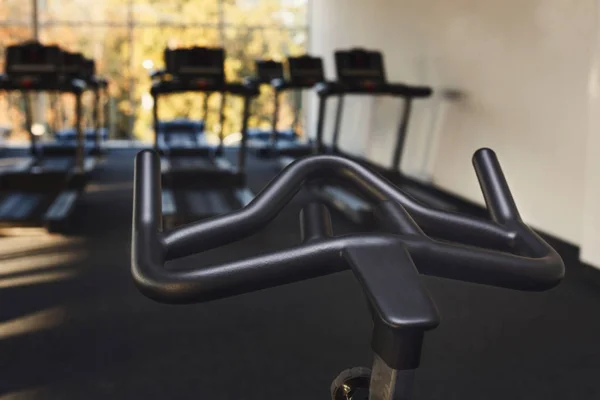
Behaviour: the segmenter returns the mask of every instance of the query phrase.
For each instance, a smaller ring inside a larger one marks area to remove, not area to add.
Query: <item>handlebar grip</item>
[[[483,148],[476,151],[473,157],[473,163],[486,203],[491,215],[492,219],[499,224],[506,225],[512,222],[520,222],[521,218],[518,210],[496,155],[490,148]]]
[[[160,158],[156,152],[149,150],[142,150],[136,158],[135,171],[136,175],[134,193],[134,227],[147,227],[157,231],[162,231],[162,203],[161,180],[161,163]]]

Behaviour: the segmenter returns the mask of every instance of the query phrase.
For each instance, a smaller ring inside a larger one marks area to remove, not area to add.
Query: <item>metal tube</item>
[[[502,249],[508,248],[515,238],[514,232],[489,221],[426,207],[401,191],[368,169],[345,158],[332,156],[306,157],[294,162],[267,185],[241,213],[248,213],[257,218],[254,222],[258,223],[261,219],[274,217],[279,211],[278,205],[292,198],[307,179],[334,177],[341,178],[348,184],[352,184],[360,195],[371,201],[376,202],[387,199],[393,200],[405,207],[413,219],[428,235],[448,240],[454,239],[460,231],[461,242],[482,247]],[[198,223],[179,227],[166,234],[165,241],[185,251],[198,252],[203,244],[208,244],[212,233],[206,236],[205,225]],[[235,223],[238,228],[235,232],[229,232],[228,236],[232,241],[237,240],[256,226],[246,220],[243,224]],[[234,212],[216,220],[210,229],[227,229],[228,224],[237,213]]]
[[[30,142],[30,155],[34,158],[38,158],[37,137],[33,133],[32,128],[33,124],[32,105],[31,103],[32,101],[30,92],[24,92],[23,97],[25,113],[26,126],[29,134]]]
[[[109,137],[111,137],[110,133],[111,133],[110,129],[111,125],[110,121],[110,93],[107,85],[104,90],[104,96],[102,108],[102,125],[106,130]]]
[[[84,172],[84,134],[83,129],[82,106],[82,92],[80,91],[75,94],[76,106],[76,123],[77,143],[75,155],[75,165],[78,170],[82,173]]]
[[[327,100],[327,96],[319,96],[319,103],[316,136],[316,148],[313,148],[313,153],[316,154],[323,153],[325,149],[324,148],[323,140],[324,128],[324,123],[326,108]]]
[[[209,106],[209,98],[210,94],[209,93],[205,93],[203,97],[203,105],[202,103],[203,109],[203,117],[202,117],[204,121],[204,130],[206,130],[206,125],[208,120]]]
[[[294,115],[291,127],[292,131],[292,132],[296,133],[298,130],[298,126],[300,122],[300,101],[302,93],[300,90],[297,90],[292,92],[292,99],[293,103]]]
[[[369,400],[408,400],[412,399],[415,370],[397,370],[388,366],[379,356],[375,355],[371,377],[369,396]]]
[[[278,137],[277,132],[277,126],[279,117],[280,97],[280,93],[276,88],[274,95],[275,96],[274,101],[275,101],[274,105],[274,109],[272,118],[271,137],[270,144],[274,151],[277,144]]]
[[[158,109],[159,95],[157,94],[153,94],[153,116],[154,138],[154,148],[158,151],[159,146],[158,146],[159,124],[158,113]]]
[[[238,153],[238,172],[243,173],[245,169],[246,156],[247,150],[247,139],[248,135],[247,133],[248,127],[248,123],[250,108],[251,97],[246,94],[243,98],[243,115],[241,133],[242,136],[240,146]]]
[[[506,224],[510,221],[521,221],[520,215],[508,185],[497,158],[494,152],[488,149],[480,149],[475,154],[473,158],[473,162],[486,204],[493,220],[501,224]]]
[[[95,145],[96,149],[100,148],[101,135],[100,126],[100,117],[101,99],[100,93],[101,91],[99,87],[94,88],[94,98],[93,117],[95,133]]]
[[[224,128],[225,116],[224,111],[225,113],[226,93],[221,91],[221,98],[219,112],[219,145],[217,151],[218,154],[222,153],[224,145]],[[248,110],[246,110],[246,104],[244,104],[244,115],[245,115],[243,123],[247,129],[247,116]],[[244,141],[245,132],[245,128],[243,126],[242,135],[242,141]]]
[[[33,30],[32,32],[33,36],[33,40],[38,41],[39,41],[39,15],[38,0],[31,0],[32,4],[32,26]]]
[[[132,50],[135,41],[134,34],[134,30],[136,26],[134,12],[134,0],[129,0],[127,3],[127,21],[128,43],[129,49],[128,70],[130,77],[129,82],[128,99],[131,109],[135,110],[134,104],[136,99],[135,94],[136,79],[134,72],[134,53]],[[135,123],[135,114],[133,111],[128,119],[129,130],[127,134],[128,138],[133,138],[133,131]]]
[[[344,104],[344,96],[339,94],[337,107],[336,112],[334,130],[332,140],[332,147],[335,152],[338,152],[338,147],[339,135],[341,128],[341,123],[343,114]]]
[[[412,109],[412,98],[406,97],[404,103],[403,110],[397,136],[397,141],[393,157],[392,168],[396,169],[400,172],[400,164],[406,138],[410,116]]]

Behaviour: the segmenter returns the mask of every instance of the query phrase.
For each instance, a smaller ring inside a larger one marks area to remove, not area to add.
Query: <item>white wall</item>
[[[588,118],[589,123],[586,148],[584,182],[583,211],[583,230],[581,242],[581,251],[580,256],[583,261],[600,268],[600,158],[598,154],[600,150],[600,98],[600,4],[597,5],[595,14],[596,22],[596,32],[594,32],[594,55],[590,70],[588,91],[589,95]]]
[[[370,0],[313,1],[311,23],[312,52],[323,56],[333,79],[332,53],[336,49],[357,46],[376,48],[384,51],[389,79],[431,85],[437,93],[433,99],[417,102],[402,165],[404,172],[429,178],[437,185],[472,200],[482,200],[470,159],[475,149],[484,146],[491,147],[497,152],[524,218],[534,226],[576,244],[584,242],[583,209],[586,195],[588,209],[600,203],[600,195],[587,195],[586,187],[600,179],[600,165],[586,164],[586,147],[592,156],[588,84],[593,70],[597,31],[596,0]],[[361,151],[382,163],[388,163],[399,116],[399,102],[392,100],[354,99],[345,116],[342,146],[356,152]],[[459,90],[464,96],[458,100],[449,100],[442,95],[446,89]],[[589,238],[590,243],[600,239],[600,224],[596,238]]]

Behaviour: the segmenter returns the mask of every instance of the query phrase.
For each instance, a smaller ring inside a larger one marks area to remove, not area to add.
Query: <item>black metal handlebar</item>
[[[186,225],[167,232],[161,232],[161,206],[160,159],[154,152],[145,149],[136,156],[132,252],[132,273],[138,287],[146,295],[158,301],[173,303],[203,301],[261,289],[337,272],[350,268],[345,253],[348,249],[394,245],[407,250],[420,273],[521,290],[543,290],[555,286],[563,277],[564,267],[561,259],[553,249],[522,222],[495,154],[490,149],[481,149],[475,155],[473,161],[493,222],[466,216],[427,208],[406,195],[384,179],[350,160],[333,156],[317,156],[301,159],[290,165],[244,208],[226,215]],[[388,232],[331,237],[325,233],[316,241],[314,232],[300,245],[286,250],[187,272],[168,271],[163,264],[168,260],[200,252],[236,241],[255,232],[272,220],[304,183],[315,178],[322,179],[325,174],[341,178],[379,204],[377,213]],[[453,242],[435,240],[426,234]],[[511,253],[497,249],[512,249]]]

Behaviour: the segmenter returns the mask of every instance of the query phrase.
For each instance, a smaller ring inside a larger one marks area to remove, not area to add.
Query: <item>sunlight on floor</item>
[[[0,260],[3,260],[12,255],[21,252],[47,249],[51,249],[57,246],[71,244],[76,244],[82,241],[81,239],[64,237],[60,235],[53,235],[47,234],[42,237],[36,237],[35,239],[23,237],[12,237],[0,238]]]
[[[23,237],[44,236],[48,236],[48,232],[46,228],[42,227],[0,227],[0,238],[9,237]]]
[[[60,236],[49,236],[33,240],[29,238],[0,238],[0,288],[7,288],[15,286],[21,286],[67,279],[75,276],[75,271],[63,268],[65,266],[82,259],[86,254],[78,248],[82,240],[65,238]]]
[[[87,193],[101,192],[112,191],[133,191],[133,183],[128,181],[128,182],[113,183],[101,184],[97,183],[93,183],[89,184],[86,188]]]
[[[65,310],[61,307],[53,307],[22,316],[5,322],[0,323],[0,341],[11,337],[53,328],[59,325],[65,321],[67,316]]]
[[[47,283],[56,281],[65,280],[73,277],[76,275],[76,271],[72,270],[68,270],[64,271],[59,271],[40,273],[36,273],[24,276],[5,278],[0,274],[0,289],[19,286],[25,286],[43,283]]]
[[[0,395],[0,400],[32,400],[45,398],[44,394],[45,390],[44,388],[35,388],[31,389],[27,389],[16,392],[11,393],[1,396]]]
[[[60,236],[47,236],[34,239],[21,237],[0,239],[0,289],[57,281],[71,278],[76,275],[76,271],[68,268],[70,264],[85,257],[81,239],[67,238]],[[0,323],[0,340],[23,334],[52,328],[61,324],[65,320],[66,312],[60,307],[53,307],[19,317]]]

